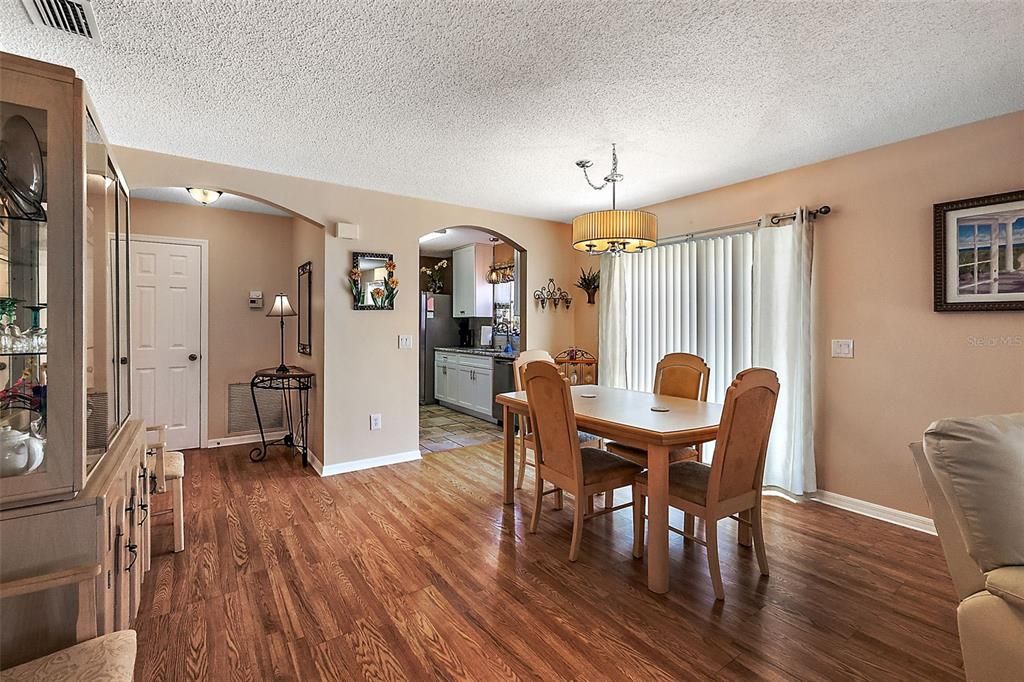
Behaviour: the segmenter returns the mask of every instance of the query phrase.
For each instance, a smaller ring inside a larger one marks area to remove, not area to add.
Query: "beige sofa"
[[[1024,414],[940,420],[926,430],[924,442],[910,445],[933,513],[934,521],[960,602],[956,614],[967,679],[977,681],[1024,679]]]

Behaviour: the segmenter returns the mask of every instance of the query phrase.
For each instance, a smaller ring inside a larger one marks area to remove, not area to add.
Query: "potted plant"
[[[430,293],[437,294],[441,292],[443,285],[441,271],[449,266],[446,258],[431,267],[421,267],[421,272],[427,274],[426,290]]]
[[[581,267],[581,274],[576,283],[575,286],[585,291],[588,297],[587,304],[595,304],[595,297],[600,285],[600,272],[596,271],[592,268],[585,271]]]

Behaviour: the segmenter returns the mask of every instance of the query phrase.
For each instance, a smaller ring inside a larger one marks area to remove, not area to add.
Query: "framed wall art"
[[[933,208],[934,226],[934,310],[938,312],[955,311],[1024,311],[1024,190],[935,204]]]

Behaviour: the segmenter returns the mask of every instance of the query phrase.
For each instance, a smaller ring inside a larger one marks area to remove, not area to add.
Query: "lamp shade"
[[[603,210],[580,215],[573,219],[573,248],[589,253],[620,252],[634,253],[657,246],[657,217],[651,213],[639,210]]]
[[[278,316],[276,317],[296,316],[297,314],[290,304],[287,295],[279,292],[275,297],[273,305],[267,315],[269,317]]]

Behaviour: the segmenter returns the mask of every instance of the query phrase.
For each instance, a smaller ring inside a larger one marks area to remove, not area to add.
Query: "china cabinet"
[[[129,194],[80,79],[69,69],[0,52],[0,580],[7,581],[65,568],[100,565],[95,587],[97,622],[83,630],[100,634],[129,626],[134,615],[149,550],[149,469],[144,427],[130,416],[129,271]],[[63,648],[84,628],[74,617],[81,592],[70,588],[3,599],[0,621],[0,669]]]

